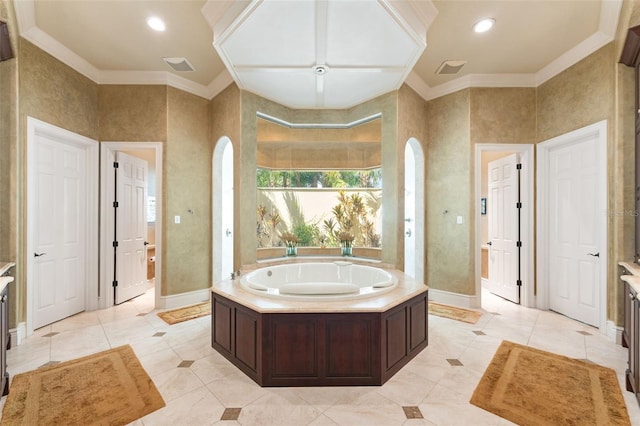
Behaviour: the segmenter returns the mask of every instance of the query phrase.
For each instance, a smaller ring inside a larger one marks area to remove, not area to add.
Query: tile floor
[[[624,390],[627,350],[611,342],[595,329],[557,314],[519,307],[487,293],[483,293],[483,315],[477,324],[473,325],[433,316],[429,316],[429,346],[382,387],[294,388],[260,388],[210,347],[210,316],[169,326],[153,312],[154,294],[152,289],[144,295],[114,308],[80,314],[38,330],[21,344],[8,351],[9,370],[12,375],[33,369],[48,363],[67,360],[129,343],[166,401],[166,407],[136,421],[134,425],[307,425],[504,425],[511,423],[468,403],[470,397],[500,342],[504,339],[611,367],[617,371],[632,423],[640,426],[640,409],[632,395]]]

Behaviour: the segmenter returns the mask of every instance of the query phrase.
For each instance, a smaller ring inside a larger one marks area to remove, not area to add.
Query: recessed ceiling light
[[[474,32],[478,33],[482,33],[487,31],[491,29],[495,23],[495,19],[489,18],[478,21],[473,27]]]
[[[157,31],[164,31],[166,27],[164,21],[161,19],[157,17],[151,17],[147,19],[147,24],[153,29]]]

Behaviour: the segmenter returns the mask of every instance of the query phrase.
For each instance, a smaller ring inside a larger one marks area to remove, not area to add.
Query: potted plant
[[[341,247],[341,252],[342,256],[352,256],[352,250],[354,235],[349,232],[345,231],[341,231],[338,235],[340,241]]]
[[[286,256],[297,256],[297,245],[299,241],[298,237],[294,234],[290,232],[286,232],[281,234],[280,238],[285,245],[286,251]]]

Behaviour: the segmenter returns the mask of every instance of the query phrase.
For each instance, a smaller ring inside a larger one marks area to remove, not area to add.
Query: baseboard
[[[440,290],[430,288],[428,294],[429,292],[429,300],[440,303],[459,307],[468,308],[480,308],[480,303],[478,297],[475,295],[467,295],[456,293]]]
[[[620,345],[622,342],[623,327],[617,326],[613,322],[609,320],[607,323],[606,335],[609,340],[616,343]]]
[[[169,309],[182,307],[210,300],[210,289],[205,289],[166,296],[160,296],[157,308],[162,309]]]
[[[22,343],[26,337],[26,322],[20,322],[17,327],[9,330],[9,333],[11,337],[12,346],[16,346]]]

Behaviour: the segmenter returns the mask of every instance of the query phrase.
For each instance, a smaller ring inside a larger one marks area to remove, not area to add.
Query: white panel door
[[[488,290],[497,295],[519,304],[519,289],[517,284],[519,263],[517,242],[518,238],[518,211],[517,206],[518,198],[518,174],[517,170],[518,154],[513,154],[489,163],[488,168],[488,204],[487,208],[489,241]]]
[[[119,304],[143,293],[148,289],[147,278],[146,256],[147,220],[147,203],[148,165],[146,161],[121,152],[116,152],[117,169],[116,200],[118,204],[116,211],[116,230],[115,234],[117,242],[115,280],[118,285],[114,287],[115,295],[115,303]]]
[[[33,255],[33,329],[38,328],[85,310],[86,244],[87,211],[86,207],[87,187],[86,166],[87,154],[85,149],[39,134],[35,140],[35,163],[34,195],[36,216],[33,222],[32,239]]]
[[[597,215],[603,212],[597,189],[598,183],[597,136],[589,136],[583,140],[551,150],[549,154],[549,265],[549,302],[550,309],[593,326],[599,326],[600,305],[599,288],[599,249],[600,245],[597,219]]]

